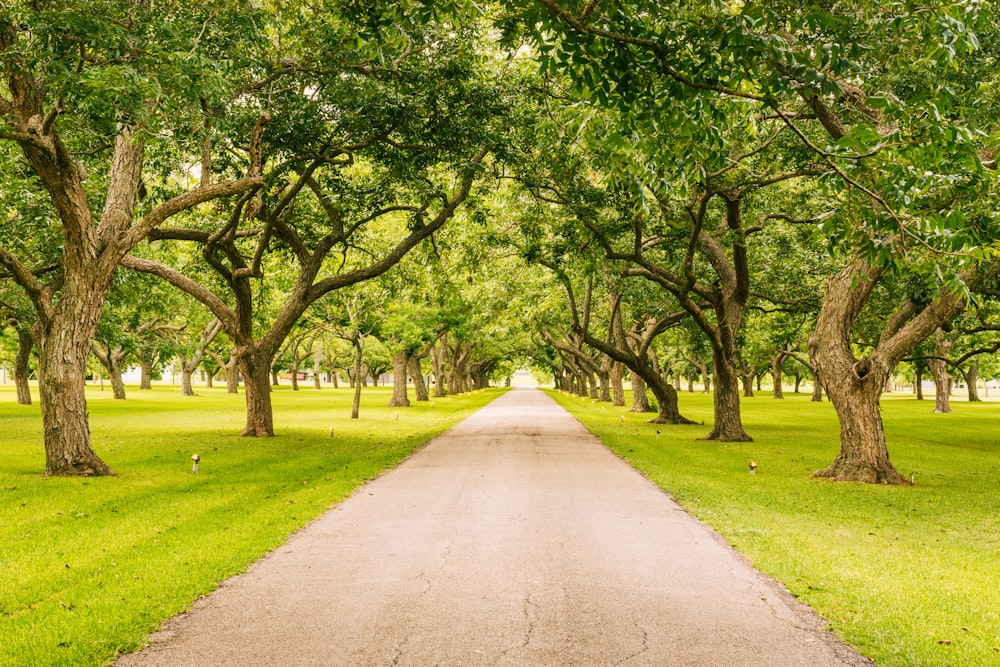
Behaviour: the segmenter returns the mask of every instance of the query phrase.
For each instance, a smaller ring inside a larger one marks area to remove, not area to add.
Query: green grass
[[[360,420],[349,420],[351,390],[280,389],[273,394],[277,437],[268,440],[237,437],[244,421],[244,397],[224,394],[224,389],[199,389],[200,397],[181,398],[177,388],[165,387],[143,392],[130,388],[128,401],[112,401],[109,392],[89,394],[93,448],[119,475],[113,478],[69,479],[45,478],[39,407],[17,406],[11,386],[0,387],[0,604],[0,665],[101,665],[120,652],[136,651],[163,620],[187,608],[194,599],[214,589],[218,582],[241,571],[350,492],[498,395],[492,390],[397,410],[385,407],[391,391],[381,388],[364,390]],[[192,474],[192,453],[201,455],[200,473]]]
[[[810,403],[807,396],[791,396],[780,402],[765,395],[743,400],[744,424],[754,443],[713,443],[696,440],[708,432],[708,426],[668,426],[644,424],[645,417],[566,395],[552,394],[610,447],[728,539],[760,569],[780,581],[829,621],[832,630],[881,665],[1000,665],[1000,404],[952,402],[952,415],[932,415],[933,400],[919,402],[908,396],[885,397],[882,404],[891,459],[904,476],[913,473],[917,485],[907,488],[833,483],[809,479],[810,473],[831,463],[839,448],[838,424],[831,405]],[[706,423],[713,419],[709,396],[681,393],[681,414]],[[756,475],[747,474],[750,459],[760,464]]]

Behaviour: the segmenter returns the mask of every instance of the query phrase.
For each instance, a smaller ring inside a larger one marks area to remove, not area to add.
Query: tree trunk
[[[653,411],[648,401],[647,388],[646,382],[633,371],[631,379],[633,394],[632,406],[629,411],[632,412],[644,413]]]
[[[658,416],[646,423],[671,424],[693,424],[696,423],[683,417],[679,411],[677,389],[671,384],[667,378],[654,374],[647,383],[656,400],[658,408]]]
[[[935,348],[935,355],[941,358],[929,360],[928,365],[933,377],[935,385],[935,414],[944,414],[951,413],[950,402],[950,390],[947,363],[944,359],[948,357],[954,343],[943,332],[938,331],[935,336],[936,341]]]
[[[94,328],[78,325],[78,321],[64,324],[59,318],[47,328],[40,325],[34,329],[34,337],[38,346],[39,374],[39,390],[46,454],[46,474],[60,476],[114,475],[112,469],[98,457],[91,447],[85,392],[86,363],[97,318],[94,316]],[[100,304],[94,304],[98,311]]]
[[[753,374],[751,373],[745,372],[741,374],[741,380],[743,388],[743,396],[749,398],[754,398],[753,381]]]
[[[711,432],[702,439],[728,442],[751,442],[752,438],[743,429],[741,416],[739,383],[740,378],[736,370],[735,364],[720,353],[713,353],[713,362],[715,370],[715,390],[713,394],[713,402],[715,423]]]
[[[205,371],[205,382],[207,388],[213,388],[214,378],[214,373]]]
[[[828,280],[815,329],[809,340],[810,355],[841,423],[841,446],[839,455],[831,466],[813,475],[838,481],[903,484],[909,483],[892,465],[889,459],[878,401],[887,379],[900,360],[945,322],[949,320],[965,306],[960,292],[941,291],[929,305],[908,301],[888,318],[871,356],[859,359],[854,356],[851,333],[855,322],[882,274],[882,269],[856,258],[851,264]]]
[[[889,459],[878,399],[885,380],[876,376],[868,381],[864,378],[842,383],[827,382],[827,393],[837,412],[841,427],[841,451],[830,467],[813,473],[814,477],[840,481],[854,481],[884,484],[908,484],[907,480],[895,469]]]
[[[817,371],[813,369],[813,388],[810,402],[823,402],[823,386]]]
[[[293,356],[291,367],[291,385],[293,391],[299,391],[298,377],[299,363],[298,359]]]
[[[923,389],[923,374],[924,364],[919,360],[915,361],[914,378],[914,383],[916,396],[916,400],[924,400]]]
[[[388,404],[391,407],[409,407],[410,403],[407,393],[407,375],[410,356],[409,351],[404,349],[395,353],[392,358],[393,364],[393,394]]]
[[[981,400],[978,394],[978,378],[979,366],[978,359],[974,358],[969,365],[968,371],[964,374],[968,393],[968,400],[971,402],[978,402]]]
[[[418,402],[429,400],[429,395],[426,383],[422,372],[421,361],[415,356],[409,360],[409,374],[413,380],[415,392],[415,397]]]
[[[152,360],[144,359],[140,361],[141,374],[140,381],[140,390],[152,390],[151,381],[151,377],[153,370],[153,364]]]
[[[29,382],[29,368],[30,356],[34,343],[30,330],[18,330],[18,347],[15,359],[14,374],[18,405],[31,405],[32,401]]]
[[[126,396],[125,387],[123,379],[123,371],[122,367],[124,362],[125,356],[124,350],[112,350],[109,355],[109,378],[112,386],[114,399],[125,400]]]
[[[443,334],[438,345],[431,348],[431,357],[432,373],[434,377],[434,382],[433,395],[436,397],[442,397],[446,395],[447,391],[445,366],[448,349],[447,342],[447,334]]]
[[[782,381],[782,364],[784,360],[784,353],[779,353],[771,356],[771,373],[773,388],[773,398],[779,400],[784,399]]]
[[[703,387],[702,393],[708,393],[711,391],[709,375],[707,369],[707,365],[696,359],[689,359],[690,363],[696,368],[701,380]]]
[[[109,377],[113,392],[113,397],[118,400],[122,400],[126,399],[121,367],[126,353],[120,349],[112,349],[109,345],[96,341],[92,341],[92,350],[99,363],[108,371]],[[102,378],[102,391],[103,389],[103,376]]]
[[[361,380],[363,364],[363,351],[364,341],[360,334],[357,339],[353,341],[355,352],[355,356],[353,370],[353,384],[354,392],[351,419],[359,419],[359,412],[362,384]]]
[[[611,399],[610,377],[612,362],[606,355],[602,355],[602,363],[598,373],[600,385],[598,401],[603,402],[611,402],[612,398]]]
[[[801,377],[800,373],[796,372],[794,376],[794,393],[796,394],[800,393]]]
[[[193,369],[185,354],[180,354],[178,357],[181,373],[181,396],[195,396],[192,385],[192,381]]]
[[[278,373],[277,369],[273,368],[270,371],[270,379],[272,387],[279,387],[280,385],[279,373]]]
[[[271,389],[269,383],[272,374],[271,369],[272,359],[258,351],[252,351],[240,356],[238,363],[244,382],[247,412],[246,417],[246,424],[240,435],[247,437],[273,437],[274,433],[273,424],[273,413],[271,401]]]
[[[610,371],[610,382],[612,394],[612,402],[614,406],[621,407],[625,405],[625,400],[623,384],[623,367],[622,363],[616,361],[612,363]]]
[[[226,376],[227,388],[227,394],[234,394],[238,393],[239,379],[239,369],[235,355],[235,353],[224,367]]]
[[[322,342],[317,342],[317,349],[313,355],[313,383],[314,389],[318,391],[321,390],[321,370],[322,348]]]

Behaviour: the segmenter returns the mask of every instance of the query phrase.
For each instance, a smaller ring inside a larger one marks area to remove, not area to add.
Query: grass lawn
[[[0,602],[0,665],[103,665],[120,653],[138,649],[163,620],[187,608],[194,599],[214,589],[218,582],[241,571],[360,485],[497,396],[498,389],[397,409],[385,407],[392,389],[374,388],[364,390],[360,420],[350,420],[351,389],[279,389],[273,394],[277,437],[270,439],[239,438],[245,415],[243,395],[226,395],[224,389],[198,389],[199,397],[183,398],[175,386],[142,392],[130,386],[127,401],[113,401],[109,392],[93,391],[88,397],[94,450],[119,474],[114,478],[68,479],[45,477],[39,406],[17,406],[12,385],[0,387]],[[193,475],[191,454],[201,455],[200,472]]]
[[[744,424],[754,443],[716,443],[696,440],[708,433],[713,411],[709,395],[680,393],[680,408],[685,417],[706,422],[706,426],[668,426],[644,424],[646,417],[552,391],[553,396],[609,446],[719,532],[760,569],[784,583],[790,591],[825,617],[834,631],[880,665],[1000,665],[1000,404],[953,402],[953,415],[933,415],[933,400],[919,402],[909,396],[887,395],[882,402],[890,455],[897,469],[908,477],[912,472],[917,485],[907,488],[832,483],[810,479],[808,474],[831,463],[839,448],[838,424],[830,403],[811,404],[805,394],[775,401],[769,394],[742,400]],[[751,459],[760,464],[756,475],[747,474]]]

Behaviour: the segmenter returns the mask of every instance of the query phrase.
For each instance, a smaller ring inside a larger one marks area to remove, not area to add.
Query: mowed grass
[[[934,403],[896,394],[884,397],[882,405],[890,455],[897,469],[917,483],[912,488],[833,483],[810,479],[808,474],[831,463],[839,449],[838,423],[830,403],[815,404],[802,394],[778,402],[765,393],[742,402],[744,424],[754,443],[717,443],[696,440],[708,433],[713,412],[709,395],[681,393],[681,414],[707,424],[703,426],[667,426],[644,424],[644,416],[563,394],[552,394],[610,447],[720,533],[759,568],[785,584],[790,591],[828,620],[832,630],[882,666],[922,665],[1000,666],[1000,404],[953,402],[953,415],[932,415]],[[751,459],[760,464],[756,475],[747,474]]]
[[[194,599],[214,589],[218,582],[241,571],[356,488],[500,394],[497,389],[397,409],[385,407],[392,392],[383,388],[364,389],[360,420],[350,420],[351,389],[278,389],[273,395],[277,438],[253,439],[238,437],[245,418],[244,397],[224,394],[224,389],[198,389],[199,397],[181,398],[178,388],[164,387],[142,392],[130,386],[127,401],[112,401],[109,392],[92,391],[88,398],[94,450],[117,472],[118,477],[82,479],[45,478],[39,406],[18,406],[11,386],[0,387],[0,614],[0,665],[103,665],[119,653],[137,650],[163,620],[186,609]],[[191,454],[201,455],[200,472],[193,475]]]

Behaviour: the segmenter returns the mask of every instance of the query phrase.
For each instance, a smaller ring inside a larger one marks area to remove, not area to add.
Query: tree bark
[[[408,373],[413,380],[415,393],[415,398],[418,402],[429,400],[429,395],[426,383],[423,374],[420,360],[416,355],[410,358]]]
[[[359,419],[359,413],[362,384],[361,380],[363,363],[363,358],[364,338],[359,333],[352,341],[355,351],[355,355],[353,369],[353,383],[354,393],[353,398],[351,419]]]
[[[943,323],[962,310],[964,303],[960,295],[949,291],[940,293],[930,304],[923,306],[911,301],[895,312],[886,323],[871,356],[858,360],[853,354],[851,333],[854,323],[882,274],[882,270],[856,258],[852,263],[828,280],[815,330],[809,340],[810,355],[840,420],[841,428],[841,449],[832,466],[814,473],[815,477],[841,481],[896,484],[910,483],[892,466],[889,458],[879,406],[879,400],[887,378],[901,359]]]
[[[178,354],[178,361],[181,372],[181,396],[196,396],[193,390],[192,379],[194,369],[192,365],[185,354]]]
[[[388,404],[389,407],[409,407],[410,403],[407,390],[407,378],[409,362],[411,356],[409,350],[403,349],[393,354],[393,394]]]
[[[612,393],[612,402],[615,407],[623,407],[625,404],[625,397],[623,383],[623,363],[616,361],[611,363],[610,378],[610,382]]]
[[[928,366],[932,374],[935,385],[935,414],[944,414],[951,413],[950,402],[950,392],[947,362],[944,360],[950,355],[953,343],[940,329],[935,335],[935,349],[934,354],[940,358],[928,360]]]
[[[441,336],[439,345],[431,347],[431,357],[432,373],[434,377],[434,383],[433,394],[436,398],[445,396],[447,392],[446,369],[446,365],[448,354],[447,332]]]
[[[238,365],[244,382],[246,406],[246,424],[240,435],[245,437],[274,437],[273,414],[271,399],[271,365],[273,361],[270,356],[257,350],[247,351],[238,358]]]
[[[719,358],[714,358],[715,374],[715,388],[713,396],[715,422],[711,432],[702,439],[729,442],[751,442],[752,438],[744,431],[741,418],[739,385],[740,379],[734,365],[727,361]]]
[[[153,361],[146,359],[140,361],[141,376],[140,379],[140,390],[152,390],[151,382],[151,378],[153,370]]]
[[[974,358],[970,363],[968,369],[964,374],[968,395],[969,402],[978,402],[981,400],[978,394],[978,380],[979,366],[978,359]]]
[[[122,367],[126,353],[120,348],[112,348],[103,342],[95,341],[92,344],[92,351],[97,358],[101,365],[107,369],[113,392],[113,397],[118,400],[125,400],[126,397],[124,383],[122,377]]]
[[[31,405],[32,401],[29,380],[29,368],[30,356],[34,343],[30,330],[24,330],[18,329],[18,347],[15,359],[14,370],[14,377],[18,404],[25,405]]]
[[[317,343],[317,348],[313,354],[313,383],[314,389],[318,391],[322,389],[321,380],[321,360],[323,356],[323,351],[322,340]]]
[[[823,396],[824,392],[822,383],[818,372],[814,369],[812,374],[813,376],[813,387],[810,402],[823,402]]]
[[[600,382],[600,387],[598,400],[601,402],[612,402],[610,383],[611,368],[613,364],[612,360],[606,355],[602,355],[602,362],[598,374]]]
[[[754,398],[753,381],[753,374],[749,372],[743,372],[741,375],[741,380],[743,388],[743,396],[749,398]]]
[[[38,346],[39,374],[39,392],[46,449],[46,474],[57,476],[113,475],[111,468],[98,457],[91,447],[88,416],[85,394],[86,363],[99,312],[100,300],[89,326],[76,326],[66,321],[47,329],[42,325],[36,326],[33,334]]]
[[[772,394],[774,399],[779,400],[784,400],[782,381],[782,364],[784,360],[784,353],[779,353],[771,356],[771,374],[773,387]]]
[[[633,371],[631,381],[632,385],[633,397],[632,406],[629,411],[632,412],[645,413],[653,411],[648,400],[647,389],[647,382]]]

